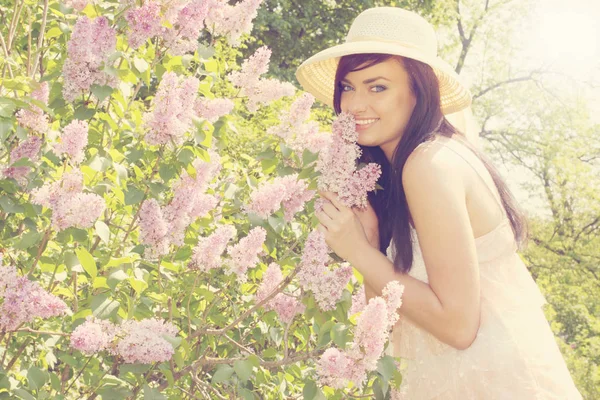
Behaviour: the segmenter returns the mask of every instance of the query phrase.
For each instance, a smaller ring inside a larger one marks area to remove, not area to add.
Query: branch
[[[535,70],[531,71],[529,75],[521,77],[509,79],[504,81],[499,82],[487,88],[480,91],[472,96],[473,101],[489,92],[507,84],[526,81],[533,80],[533,75],[541,71]]]

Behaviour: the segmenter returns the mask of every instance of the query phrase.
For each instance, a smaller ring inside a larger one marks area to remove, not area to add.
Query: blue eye
[[[376,85],[371,88],[371,90],[378,93],[379,92],[381,92],[387,89],[385,86],[381,85]]]
[[[341,83],[340,86],[342,92],[346,92],[352,90],[352,87],[349,85]]]

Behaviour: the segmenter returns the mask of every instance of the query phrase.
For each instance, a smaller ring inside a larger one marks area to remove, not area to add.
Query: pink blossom
[[[152,145],[159,145],[173,142],[176,146],[180,144],[184,141],[184,136],[191,126],[195,102],[199,85],[199,81],[194,77],[180,78],[173,72],[167,72],[163,76],[153,101],[153,111],[144,115],[144,126],[148,131],[146,134],[146,141]]]
[[[228,243],[236,234],[236,229],[231,225],[224,225],[217,228],[214,233],[207,237],[200,237],[196,246],[193,250],[192,260],[190,264],[190,268],[207,272],[211,269],[218,268],[222,266],[221,255],[225,250]]]
[[[149,39],[159,34],[162,30],[160,10],[160,5],[154,1],[147,1],[142,5],[143,6],[128,10],[126,18],[129,26],[128,37],[128,41],[130,46],[135,49],[142,45]]]
[[[317,371],[319,374],[321,383],[337,388],[344,387],[350,380],[356,386],[360,387],[366,382],[367,372],[375,370],[378,362],[382,355],[391,330],[398,318],[396,311],[401,304],[401,298],[404,288],[398,281],[391,281],[383,290],[384,296],[371,298],[360,314],[354,333],[354,339],[348,350],[328,349],[319,360]]]
[[[91,227],[104,211],[105,207],[104,199],[99,195],[92,193],[83,193],[83,176],[80,170],[74,170],[64,174],[59,181],[47,184],[31,192],[32,197],[31,202],[44,206],[52,210],[52,226],[59,231],[71,227],[87,228]]]
[[[210,4],[210,0],[193,0],[187,4],[177,12],[176,20],[172,24],[174,27],[165,31],[162,36],[170,54],[175,55],[182,55],[189,52],[194,52],[198,46],[197,40],[201,33],[201,31],[204,27],[204,21],[209,11]]]
[[[320,382],[336,389],[341,389],[346,387],[348,383],[347,375],[350,365],[353,361],[343,352],[336,348],[328,348],[322,355],[317,364],[317,373],[319,374]]]
[[[119,336],[123,336],[116,345],[115,352],[122,357],[126,363],[140,363],[147,364],[168,361],[174,353],[173,345],[162,336],[175,337],[179,329],[171,323],[153,318],[140,321],[131,320],[125,321],[121,324]]]
[[[242,35],[251,32],[253,26],[252,21],[257,15],[257,10],[263,0],[242,0],[234,6],[229,5],[227,0],[211,0],[210,10],[205,22],[208,28],[216,35],[225,36],[228,42],[233,46],[238,46]]]
[[[322,173],[317,180],[320,190],[335,192],[346,206],[364,208],[367,204],[367,192],[375,189],[375,185],[381,173],[381,169],[379,165],[371,163],[357,171],[356,166],[356,161],[361,154],[360,149],[356,143],[357,137],[354,119],[351,114],[341,113],[333,125],[332,143],[328,149],[319,153],[316,170]]]
[[[69,7],[71,7],[78,11],[82,11],[87,5],[89,1],[90,0],[65,0],[65,5]]]
[[[296,127],[300,125],[310,117],[310,112],[315,100],[314,96],[308,93],[304,93],[294,101],[291,106],[289,112],[289,116],[287,120],[291,126]]]
[[[281,82],[274,79],[260,79],[256,85],[252,87],[246,87],[244,91],[245,95],[247,96],[249,101],[247,106],[249,111],[254,112],[258,109],[260,105],[265,105],[271,102],[287,96],[292,96],[295,92],[295,88],[290,82]]]
[[[55,145],[53,150],[56,155],[60,156],[64,153],[66,153],[74,164],[79,164],[85,158],[84,150],[88,142],[88,124],[86,121],[74,120],[63,129],[63,133],[60,138],[61,141]]]
[[[229,99],[213,99],[199,98],[196,103],[195,107],[195,111],[200,117],[205,119],[212,123],[216,122],[219,118],[230,113],[234,107],[234,102]]]
[[[247,236],[243,238],[235,245],[229,247],[227,252],[231,258],[231,262],[228,268],[230,273],[235,273],[241,283],[246,280],[246,272],[249,268],[253,268],[259,261],[258,256],[262,251],[262,247],[266,238],[266,232],[264,228],[260,227],[256,227],[249,231]]]
[[[256,50],[254,54],[247,59],[242,63],[241,70],[232,72],[229,76],[231,83],[238,87],[243,88],[252,87],[256,85],[262,75],[268,72],[268,68],[272,51],[266,46],[262,46]]]
[[[271,54],[271,50],[264,46],[262,46],[251,56],[243,62],[241,70],[232,72],[229,76],[230,81],[237,87],[241,88],[241,93],[248,97],[248,107],[249,111],[253,112],[257,110],[259,105],[268,103],[285,96],[292,96],[295,92],[295,88],[291,83],[287,82],[283,83],[273,79],[264,79],[260,77],[267,72]]]
[[[70,39],[67,45],[67,53],[68,57],[63,66],[63,75],[64,79],[63,96],[67,102],[71,102],[78,96],[90,90],[91,86],[95,84],[116,87],[118,82],[117,78],[104,72],[103,68],[110,54],[115,51],[116,43],[116,31],[110,27],[108,19],[104,17],[98,17],[92,21],[87,16],[82,16],[77,20]]]
[[[23,141],[10,152],[10,163],[13,164],[23,158],[28,159],[32,162],[37,162],[39,159],[39,153],[41,148],[42,140],[36,136],[31,136]],[[30,166],[12,166],[2,168],[0,165],[0,176],[14,179],[22,185],[26,185],[26,178],[30,171],[32,170]]]
[[[106,320],[102,320],[89,316],[88,316],[85,322],[77,327],[72,333],[70,339],[71,347],[80,351],[87,355],[91,355],[104,350],[110,346],[118,330],[117,326]]]
[[[31,130],[35,132],[44,133],[48,131],[48,116],[44,113],[42,109],[31,103],[31,109],[22,109],[17,112],[16,115],[17,122],[23,127]],[[31,93],[31,98],[41,102],[46,105],[48,104],[49,94],[49,89],[48,82],[41,82],[38,88]]]
[[[54,316],[63,315],[69,311],[68,307],[62,300],[43,289],[37,282],[31,281],[25,276],[20,276],[14,266],[4,266],[0,257],[0,331],[11,331],[16,329],[23,324],[33,321],[36,318],[49,318]]]
[[[159,256],[167,254],[169,247],[169,242],[166,236],[168,231],[168,225],[164,218],[162,211],[159,204],[154,198],[144,201],[140,209],[140,242],[145,245],[148,246],[145,251],[145,256],[149,258],[155,258]]]
[[[311,290],[321,310],[326,311],[334,309],[350,279],[352,275],[352,268],[346,263],[331,271],[327,265],[330,263],[329,250],[323,235],[320,231],[316,230],[311,232],[306,240],[299,271],[298,276],[301,286],[306,290]]]
[[[22,158],[29,158],[33,162],[38,161],[40,149],[41,149],[42,139],[36,136],[30,136],[11,151],[10,156],[10,160],[12,164],[18,161]]]
[[[303,312],[305,308],[297,299],[284,293],[278,293],[266,303],[262,306],[267,310],[275,310],[281,321],[286,324],[292,321],[296,315]],[[280,268],[277,263],[271,263],[268,267],[263,276],[262,282],[256,294],[256,303],[261,302],[275,291],[279,285],[283,280],[283,276]]]
[[[304,209],[305,203],[313,198],[315,192],[307,189],[309,185],[303,180],[297,180],[298,174],[294,174],[281,177],[277,177],[271,182],[267,182],[260,185],[259,188],[253,191],[250,196],[250,204],[246,206],[246,210],[257,214],[262,218],[266,218],[278,210],[283,205],[285,214],[285,218],[289,223],[293,218],[294,214]]]
[[[349,314],[355,314],[363,311],[366,306],[366,300],[365,289],[364,285],[360,285],[360,287],[354,295],[353,293],[352,299],[352,303],[351,307],[349,311]]]
[[[369,370],[375,370],[377,361],[381,356],[384,350],[384,347],[389,335],[388,310],[384,299],[380,297],[372,298],[359,316],[354,334],[354,345],[362,350],[364,359],[366,360],[365,368]]]

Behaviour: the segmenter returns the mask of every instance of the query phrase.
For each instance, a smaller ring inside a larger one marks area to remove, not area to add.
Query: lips
[[[377,118],[373,118],[371,119],[364,119],[356,120],[356,130],[358,131],[367,129],[380,120]]]

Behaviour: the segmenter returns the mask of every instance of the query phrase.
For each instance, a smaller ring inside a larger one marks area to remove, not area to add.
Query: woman
[[[389,281],[398,280],[405,286],[401,318],[392,335],[393,352],[404,360],[402,392],[410,400],[521,399],[580,399],[541,308],[545,301],[515,250],[526,239],[525,222],[507,188],[497,172],[445,118],[444,114],[460,111],[470,105],[470,96],[450,67],[437,57],[435,33],[430,25],[416,14],[396,8],[384,7],[364,11],[352,24],[345,43],[318,53],[300,66],[296,77],[306,90],[335,108],[336,113],[349,112],[355,117],[363,161],[378,161],[384,170],[379,184],[385,189],[369,196],[371,205],[366,211],[352,210],[341,204],[334,193],[322,193],[329,201],[318,214],[319,226],[332,250],[348,261],[363,275],[367,297],[378,296]]]

